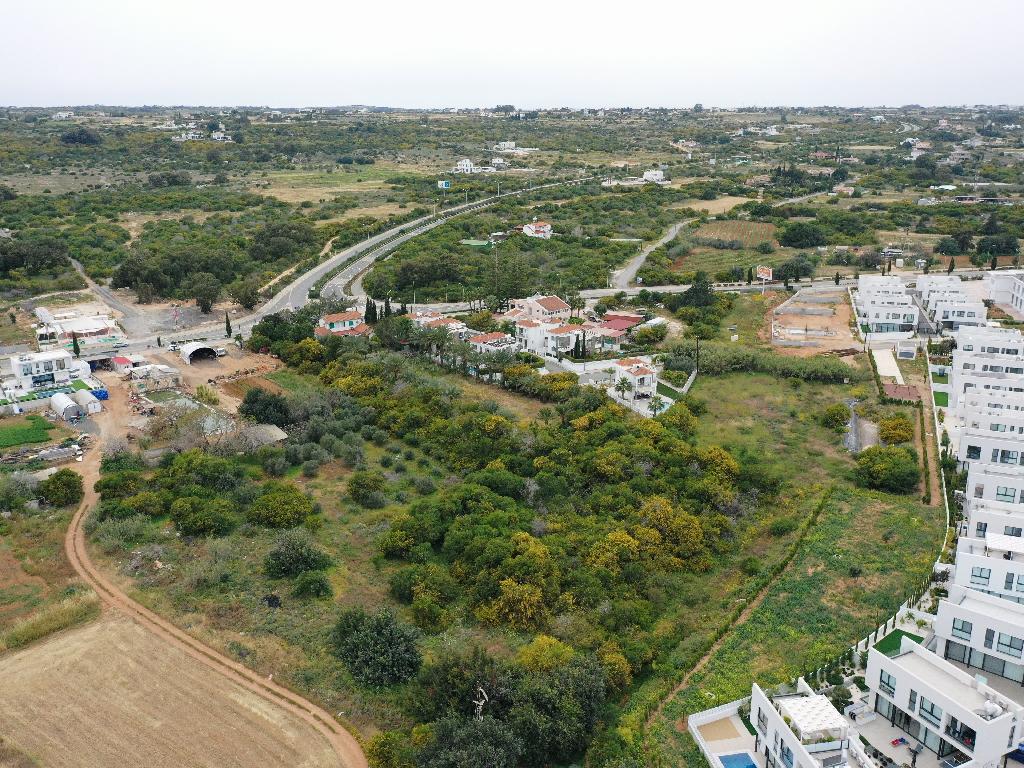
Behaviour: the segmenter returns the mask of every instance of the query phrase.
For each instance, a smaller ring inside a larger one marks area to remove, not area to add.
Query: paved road
[[[521,195],[538,189],[579,184],[590,180],[594,177],[585,177],[568,181],[553,183],[507,193],[460,206],[444,213],[442,217],[425,222],[400,236],[390,238],[379,247],[367,252],[357,261],[348,266],[328,282],[324,289],[324,295],[341,298],[346,297],[353,299],[357,304],[365,300],[365,294],[362,287],[362,279],[374,263],[387,255],[403,243],[444,223],[450,218],[494,205],[502,199]]]
[[[675,238],[681,229],[696,219],[691,218],[672,224],[663,236],[642,249],[637,255],[630,259],[623,268],[614,273],[611,281],[614,288],[619,289],[627,288],[635,279],[637,273],[644,263],[649,254],[659,247],[666,244]]]

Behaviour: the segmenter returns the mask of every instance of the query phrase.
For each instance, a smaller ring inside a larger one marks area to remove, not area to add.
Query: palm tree
[[[626,393],[631,391],[633,387],[630,381],[624,377],[622,377],[615,384],[615,390],[620,396],[624,401]]]
[[[666,401],[659,395],[655,394],[649,401],[649,407],[653,415],[656,416],[667,407]]]

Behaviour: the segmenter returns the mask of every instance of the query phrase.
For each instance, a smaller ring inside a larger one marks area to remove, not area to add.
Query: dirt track
[[[79,468],[84,476],[86,494],[69,527],[65,539],[65,551],[70,562],[81,578],[92,587],[106,605],[120,612],[174,647],[220,673],[233,682],[312,726],[329,742],[344,768],[366,768],[367,762],[359,742],[327,712],[284,687],[264,678],[242,665],[210,648],[130,598],[94,566],[87,552],[83,524],[88,511],[97,500],[93,485],[98,476],[100,450],[94,449]],[[104,438],[113,437],[112,432],[123,420],[116,418],[125,408],[121,392],[115,391],[99,421]]]

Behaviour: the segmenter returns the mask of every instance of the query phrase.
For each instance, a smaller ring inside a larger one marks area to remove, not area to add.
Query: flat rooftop
[[[958,673],[960,671],[953,668],[937,656],[930,654],[933,658],[926,657],[923,653],[912,650],[892,658],[894,662],[914,676],[950,697],[966,708],[972,711],[980,710],[986,702],[985,696],[974,686],[973,681],[964,680]]]

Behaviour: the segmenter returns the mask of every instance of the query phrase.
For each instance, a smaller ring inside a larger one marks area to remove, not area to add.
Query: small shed
[[[128,372],[134,367],[131,359],[125,356],[118,355],[113,357],[111,362],[113,370],[117,373],[124,374]]]
[[[72,399],[88,414],[98,413],[102,411],[102,405],[97,397],[89,391],[85,390],[79,390],[71,394]]]
[[[79,418],[83,415],[83,410],[80,405],[73,400],[69,395],[62,393],[56,393],[50,399],[50,408],[58,417],[66,421],[70,421],[74,419]]]

